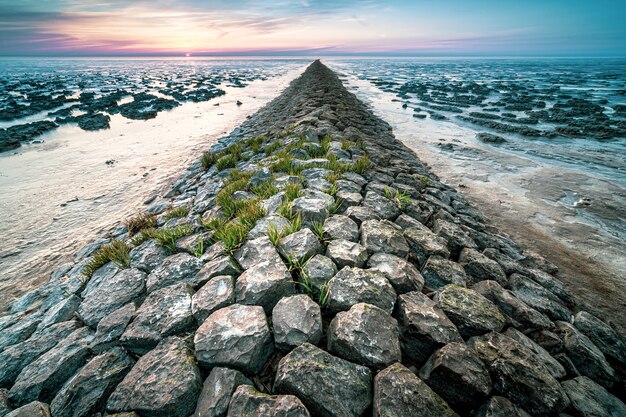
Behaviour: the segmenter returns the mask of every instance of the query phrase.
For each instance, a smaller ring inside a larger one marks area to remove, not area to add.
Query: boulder
[[[238,267],[234,260],[229,256],[220,256],[206,263],[195,276],[193,280],[193,286],[198,287],[203,285],[214,277],[221,276],[238,276],[240,272]]]
[[[300,213],[303,222],[307,227],[315,222],[323,223],[329,215],[329,211],[328,208],[334,199],[329,203],[327,199],[318,195],[314,195],[310,196],[304,196],[296,198],[292,203],[292,210],[293,214]]]
[[[62,300],[57,304],[46,311],[37,327],[38,331],[54,324],[66,321],[71,319],[81,303],[82,299],[78,296],[73,294]]]
[[[278,251],[285,259],[297,261],[299,263],[303,263],[315,255],[322,252],[322,247],[317,236],[308,228],[304,228],[296,232],[286,236],[280,239],[277,246]]]
[[[449,258],[450,253],[447,247],[447,243],[444,239],[428,230],[420,228],[410,228],[403,231],[410,249],[411,254],[416,258],[420,266],[422,266],[426,263],[427,259],[433,255],[445,259]]]
[[[625,366],[626,366],[626,344],[622,339],[609,325],[587,312],[581,311],[574,316],[574,327],[590,339],[603,353],[607,359],[613,360]]]
[[[272,311],[272,319],[274,339],[275,345],[279,350],[288,351],[306,342],[316,345],[321,340],[322,334],[322,321],[321,310],[318,304],[313,301],[309,296],[302,294],[283,298],[275,306]]]
[[[117,347],[94,358],[89,362],[63,386],[50,405],[52,415],[56,417],[90,417],[103,408],[108,397],[133,366],[134,362],[121,348]]]
[[[522,273],[528,276],[534,281],[555,295],[567,306],[575,306],[575,301],[572,295],[565,287],[563,283],[553,276],[539,269],[529,269]]]
[[[186,253],[179,253],[168,257],[157,267],[150,273],[147,279],[146,288],[149,293],[158,289],[163,288],[176,283],[182,282],[186,282],[193,285],[195,276],[202,267],[202,261],[195,257]]]
[[[393,221],[401,214],[400,209],[391,201],[385,197],[378,193],[374,191],[367,191],[363,200],[362,205],[373,210],[380,219],[389,220]]]
[[[131,302],[108,315],[103,318],[98,324],[95,337],[91,347],[96,351],[100,352],[105,350],[114,345],[118,344],[120,338],[133,317],[134,317],[136,310],[135,303]]]
[[[262,261],[282,262],[281,258],[273,245],[267,236],[263,236],[258,238],[246,241],[241,247],[234,252],[233,256],[238,263],[244,270],[248,269]]]
[[[413,291],[421,291],[424,284],[424,280],[422,276],[415,266],[404,259],[387,253],[375,253],[369,259],[367,265],[370,269],[382,272],[392,285],[396,293],[400,294]]]
[[[294,283],[290,274],[286,267],[282,262],[276,263],[270,260],[266,260],[251,267],[242,273],[236,281],[235,286],[236,302],[241,304],[262,306],[268,314],[280,299],[296,292]]]
[[[358,206],[362,203],[363,199],[362,195],[358,192],[351,192],[339,189],[336,194],[336,200],[340,202],[339,212],[345,212],[348,208]]]
[[[377,374],[374,380],[374,417],[399,417],[403,416],[420,417],[459,417],[456,413],[449,407],[443,399],[407,368],[399,363],[395,363]]]
[[[121,336],[120,341],[128,350],[138,354],[144,354],[153,348],[165,337],[181,333],[190,329],[195,324],[191,308],[193,290],[187,283],[183,282],[154,291],[150,294],[136,312],[134,318]]]
[[[271,227],[273,227],[279,232],[283,233],[287,231],[291,227],[291,223],[283,217],[276,214],[271,214],[257,221],[256,225],[249,231],[247,237],[251,240],[258,238],[267,236],[268,233]]]
[[[521,273],[526,269],[520,265],[520,264],[510,257],[496,249],[492,248],[486,248],[483,252],[484,255],[493,260],[497,262],[503,271],[507,276],[516,273]]]
[[[464,248],[476,249],[478,247],[468,234],[457,224],[441,219],[435,219],[433,222],[432,231],[447,241],[447,246],[450,251],[452,257],[455,258],[459,257],[461,250]]]
[[[401,361],[401,354],[399,340],[399,333],[397,321],[387,312],[371,304],[360,303],[353,306],[346,312],[339,312],[331,322],[328,331],[328,351],[333,354],[356,363],[380,370],[393,363]]]
[[[463,341],[456,327],[436,304],[426,296],[418,292],[410,292],[399,296],[394,314],[398,321],[400,332],[400,340],[403,357],[418,364],[423,364],[435,350],[440,348],[449,343]]]
[[[354,305],[360,303],[365,303],[372,304],[379,307],[388,313],[392,313],[396,298],[396,294],[389,282],[381,272],[350,267],[345,267],[335,275],[335,276],[330,282],[330,288],[328,292],[327,307],[330,311],[336,312],[349,310]]]
[[[454,285],[449,285],[444,287],[435,295],[434,300],[447,316],[457,327],[462,337],[467,338],[479,335],[493,331],[500,331],[504,326],[506,319],[492,302],[475,291],[462,287]]]
[[[274,396],[261,393],[256,390],[251,386],[247,385],[241,385],[236,390],[232,397],[228,411],[228,417],[239,417],[243,416],[250,417],[310,417],[309,412],[299,399],[292,395],[280,395]]]
[[[448,285],[452,284],[464,287],[466,285],[468,277],[461,265],[457,263],[436,255],[429,257],[422,269],[422,275],[424,279],[425,286],[433,290],[438,290]]]
[[[34,333],[41,321],[42,316],[38,311],[20,320],[14,324],[6,328],[0,332],[0,351],[1,351],[10,346],[26,340]]]
[[[379,252],[392,254],[402,258],[406,258],[409,252],[409,248],[407,242],[398,226],[386,220],[368,220],[361,223],[361,244],[367,248],[367,251],[371,254]]]
[[[344,215],[348,216],[352,220],[359,225],[364,221],[371,220],[377,220],[381,218],[372,208],[363,206],[350,206],[345,210]]]
[[[197,323],[200,324],[211,314],[217,310],[232,304],[235,302],[235,295],[234,280],[232,276],[216,276],[211,279],[192,296],[192,302],[191,306],[193,315]]]
[[[507,278],[504,272],[498,263],[484,255],[474,249],[465,248],[460,252],[459,262],[464,269],[472,285],[475,283],[485,280],[492,280],[497,282],[502,285],[506,285]]]
[[[448,403],[454,408],[461,410],[472,409],[483,402],[488,396],[492,389],[492,383],[488,371],[476,353],[463,343],[455,342],[446,345],[435,352],[421,369],[418,376]]]
[[[274,386],[274,392],[281,394],[288,394],[297,396],[312,413],[321,417],[360,417],[370,407],[372,394],[371,387],[372,376],[371,371],[367,368],[333,356],[326,352],[305,342],[280,360],[277,371]]]
[[[563,382],[562,385],[570,400],[570,406],[567,410],[571,410],[574,415],[582,417],[614,417],[626,415],[626,406],[622,401],[611,394],[603,387],[585,376],[580,376],[573,379]]]
[[[359,238],[359,229],[357,225],[350,217],[343,215],[333,215],[325,220],[323,227],[325,234],[331,239],[341,239],[353,242],[358,242]]]
[[[560,299],[555,295],[542,286],[527,277],[517,274],[512,274],[509,278],[509,288],[517,298],[518,298],[529,306],[546,315],[552,320],[558,320],[569,321],[571,317],[570,311],[565,307]]]
[[[253,383],[240,372],[229,368],[214,367],[204,382],[203,386],[193,417],[226,417],[228,410],[230,401],[236,389],[241,385],[253,385]]]
[[[123,380],[115,389],[107,401],[107,412],[114,413],[137,411],[141,416],[156,417],[165,415],[173,417],[186,417],[193,412],[202,387],[202,380],[193,353],[182,339],[178,337],[170,337],[161,341],[157,347],[140,358]]]
[[[254,374],[259,372],[273,351],[272,335],[269,328],[268,322],[262,307],[235,304],[216,311],[208,317],[195,333],[194,341],[197,359],[202,366],[209,368],[217,366],[224,366],[236,368],[244,372]]]
[[[342,239],[331,240],[326,251],[326,256],[332,260],[340,270],[344,267],[364,267],[368,256],[366,248],[358,243],[356,243]]]
[[[562,365],[544,349],[517,329],[513,328],[509,328],[503,333],[507,336],[515,340],[524,346],[534,354],[536,360],[544,364],[549,373],[556,379],[560,379],[566,376],[566,372]]]
[[[263,167],[253,174],[248,183],[249,186],[254,187],[259,185],[265,182],[270,180],[273,176],[271,172],[268,167]]]
[[[485,403],[480,407],[474,417],[530,417],[530,415],[507,399],[500,396],[493,396]],[[561,416],[565,416],[562,413]]]
[[[51,417],[49,406],[46,404],[38,401],[34,401],[10,412],[3,417]]]
[[[307,262],[302,269],[302,274],[307,277],[308,281],[316,292],[320,292],[324,289],[326,285],[335,275],[338,272],[337,267],[328,257],[317,254]]]

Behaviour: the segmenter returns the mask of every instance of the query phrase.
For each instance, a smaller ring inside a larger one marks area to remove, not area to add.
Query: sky
[[[56,55],[60,56],[127,55],[162,55],[185,56],[216,55],[429,55],[617,56],[626,57],[626,0],[350,0],[16,0],[0,0],[0,55]]]

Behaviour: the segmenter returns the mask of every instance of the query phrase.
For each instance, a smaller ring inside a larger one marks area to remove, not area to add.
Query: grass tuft
[[[290,202],[296,199],[297,198],[301,197],[302,193],[302,190],[299,182],[295,182],[297,183],[288,183],[285,187],[284,192],[285,190],[285,197],[288,202]]]
[[[186,217],[191,209],[187,206],[177,206],[179,207],[171,208],[164,214],[164,218],[166,221],[169,220],[176,218]]]
[[[215,231],[213,238],[222,242],[224,248],[227,252],[231,252],[240,246],[244,242],[249,229],[247,226],[237,221],[230,221],[224,225],[219,229]]]
[[[126,225],[130,236],[135,235],[143,229],[156,227],[157,222],[156,215],[152,214],[143,214],[132,218],[128,220]]]
[[[96,251],[91,261],[83,268],[83,274],[88,277],[91,277],[95,271],[107,263],[112,262],[120,268],[128,268],[130,265],[130,253],[131,247],[122,241],[114,241],[105,245]]]
[[[174,228],[154,229],[152,238],[156,240],[160,244],[166,247],[172,253],[176,252],[176,241],[181,238],[187,236],[193,232],[193,228],[189,225],[181,225]]]

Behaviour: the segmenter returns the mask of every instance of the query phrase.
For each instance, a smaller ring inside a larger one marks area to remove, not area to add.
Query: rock
[[[318,304],[313,301],[309,296],[303,294],[282,298],[272,310],[272,320],[275,346],[280,350],[289,351],[306,342],[317,346],[322,336],[322,321],[321,310]]]
[[[116,388],[108,400],[106,409],[110,413],[136,411],[142,416],[156,417],[165,415],[175,417],[185,417],[193,412],[202,386],[202,380],[193,353],[180,337],[170,337],[161,341],[157,347],[140,358],[135,365]]]
[[[120,348],[115,348],[96,357],[89,362],[63,386],[50,405],[51,413],[56,417],[90,417],[103,408],[108,397],[134,365],[134,361]]]
[[[402,416],[421,417],[459,417],[456,413],[433,391],[421,380],[402,364],[396,363],[377,374],[374,381],[374,417],[398,417]]]
[[[626,405],[616,397],[612,395],[604,388],[590,379],[584,376],[580,376],[562,383],[563,388],[567,394],[571,402],[569,407],[576,416],[587,417],[613,417],[626,415]]]
[[[38,401],[34,401],[30,403],[8,413],[3,417],[51,417],[49,406],[46,404]]]
[[[493,396],[490,400],[481,406],[474,417],[530,417],[530,415],[520,408],[515,405],[506,398],[498,396]]]
[[[464,287],[467,282],[467,276],[464,270],[460,264],[438,256],[430,256],[422,268],[422,274],[426,287],[435,290],[441,289],[447,285],[452,284]]]
[[[316,235],[309,228],[304,228],[296,232],[286,236],[280,239],[277,246],[279,253],[286,259],[296,260],[299,264],[305,262],[315,255],[322,252],[322,247]]]
[[[283,233],[287,231],[291,226],[290,222],[284,218],[278,215],[272,214],[257,221],[256,225],[248,232],[248,239],[254,239],[267,236],[268,233],[271,227],[274,227],[278,232]]]
[[[213,278],[219,276],[238,276],[240,272],[238,266],[230,256],[220,256],[213,260],[206,263],[195,276],[193,280],[194,286],[201,286]]]
[[[488,248],[483,251],[484,255],[498,263],[507,276],[516,273],[521,273],[526,269],[517,262],[508,256],[496,249],[492,248]]]
[[[391,285],[381,272],[370,270],[365,270],[353,267],[345,267],[336,274],[334,278],[330,281],[330,289],[328,293],[327,308],[331,311],[335,312],[348,310],[354,305],[360,303],[365,303],[372,304],[391,314],[396,300],[396,294]]]
[[[446,345],[433,354],[419,372],[419,377],[448,403],[455,409],[464,410],[472,409],[484,401],[490,393],[492,389],[491,379],[488,371],[474,351],[469,348],[463,343],[455,342]]]
[[[202,366],[209,368],[217,366],[224,366],[231,367],[254,374],[259,372],[273,351],[272,335],[263,308],[256,306],[250,306],[235,304],[216,311],[208,317],[195,333],[194,341],[197,359]]]
[[[310,344],[306,343],[301,345],[280,360],[273,391],[280,394],[288,394],[297,396],[312,413],[321,417],[360,417],[371,404],[371,384],[372,378],[371,371],[366,367],[357,365],[336,357]]]
[[[524,266],[528,268],[541,270],[549,274],[554,274],[558,272],[558,267],[538,254],[530,251],[524,250],[524,258],[519,262]]]
[[[248,269],[262,261],[282,262],[281,258],[273,245],[267,236],[263,236],[258,238],[246,241],[241,247],[234,252],[233,256],[238,263],[244,270]]]
[[[575,301],[573,297],[570,293],[560,281],[551,275],[543,271],[536,269],[529,269],[524,272],[536,282],[558,297],[564,304],[571,306],[575,305]]]
[[[358,243],[356,243],[342,239],[331,240],[326,251],[326,256],[332,260],[340,270],[344,267],[364,267],[368,257],[366,248]]]
[[[132,268],[136,268],[149,273],[162,263],[168,255],[167,249],[153,240],[147,240],[140,245],[132,249],[130,253],[131,265]]]
[[[330,205],[326,199],[318,196],[308,197],[303,196],[295,199],[292,203],[292,210],[293,214],[300,213],[303,222],[305,226],[309,226],[316,222],[323,223],[329,215],[328,206]]]
[[[515,296],[528,305],[549,317],[552,320],[558,320],[569,321],[571,317],[571,313],[562,303],[560,299],[542,286],[528,278],[518,274],[512,274],[509,278],[509,288]]]
[[[558,321],[556,324],[557,335],[558,333],[564,343],[564,351],[581,375],[588,377],[607,388],[611,388],[615,380],[615,373],[606,360],[602,352],[595,346],[592,341],[569,323]]]
[[[409,292],[398,297],[396,309],[393,314],[398,320],[400,332],[400,340],[403,357],[418,364],[423,364],[431,355],[434,351],[449,343],[463,341],[456,327],[436,304],[426,296],[418,292]]]
[[[9,413],[11,409],[9,405],[8,394],[8,390],[4,388],[0,388],[0,415],[1,417],[5,417]]]
[[[193,291],[187,283],[183,282],[157,290],[150,294],[136,312],[135,316],[122,335],[119,341],[129,350],[138,354],[144,354],[153,348],[165,337],[181,333],[190,329],[194,324],[194,319],[191,308]]]
[[[23,368],[64,340],[80,326],[75,320],[56,324],[34,334],[28,339],[20,343],[10,346],[3,350],[0,354],[0,386],[12,386],[16,378]]]
[[[626,345],[619,335],[608,325],[589,313],[582,311],[575,315],[573,324],[578,330],[586,336],[602,351],[606,358],[616,361],[623,365],[626,365]]]
[[[288,270],[282,262],[278,263],[268,260],[257,264],[243,272],[236,281],[235,286],[236,302],[241,304],[262,306],[268,314],[269,314],[279,300],[284,297],[296,293],[294,282]]]
[[[317,254],[307,262],[302,269],[302,274],[307,277],[309,282],[316,292],[321,292],[329,281],[333,278],[338,271],[336,265],[328,257]]]
[[[530,307],[520,300],[511,292],[503,288],[496,281],[486,280],[477,283],[472,288],[495,304],[501,312],[506,316],[508,324],[516,327],[520,327],[529,331],[543,329],[548,329],[552,327],[552,323],[545,315]]]
[[[363,206],[350,206],[345,210],[344,214],[350,218],[354,221],[359,225],[364,221],[369,220],[377,220],[381,218],[372,208]]]
[[[109,347],[117,344],[119,339],[124,332],[128,324],[135,315],[136,308],[135,304],[131,302],[103,318],[98,324],[95,337],[92,346],[95,351],[104,351]]]
[[[371,304],[360,303],[353,306],[346,312],[339,312],[331,322],[328,331],[328,351],[333,354],[356,363],[380,370],[393,363],[401,361],[401,354],[399,340],[399,333],[397,321],[387,312]]]
[[[509,328],[503,333],[507,336],[515,340],[523,345],[535,355],[535,360],[539,361],[544,364],[544,365],[551,375],[556,379],[560,379],[566,376],[566,372],[562,365],[544,349],[517,329]]]
[[[401,214],[394,223],[404,230],[411,228],[415,228],[423,230],[430,231],[429,229],[417,220],[405,214]]]
[[[263,167],[252,175],[252,176],[248,182],[248,186],[254,187],[259,185],[265,182],[270,180],[273,176],[271,172],[268,167]]]
[[[455,285],[449,285],[444,287],[435,295],[434,300],[447,316],[457,327],[462,337],[467,338],[493,331],[499,332],[504,326],[506,319],[492,302],[475,291]]]
[[[285,192],[282,191],[266,199],[261,201],[261,204],[265,210],[268,215],[277,215],[280,209],[282,203],[286,202],[286,197]]]
[[[342,190],[338,190],[336,194],[336,200],[341,202],[339,212],[345,212],[348,208],[358,206],[362,203],[363,199],[362,195],[357,192],[350,192]]]
[[[292,395],[282,395],[274,396],[258,392],[252,386],[246,385],[241,385],[236,390],[232,397],[228,411],[228,417],[235,417],[245,416],[254,417],[310,417],[309,412],[299,399]]]
[[[567,405],[568,399],[559,383],[529,349],[515,340],[500,333],[493,332],[488,334],[471,338],[468,343],[477,353],[489,370],[495,390],[515,403],[524,405],[525,410],[534,415],[549,415],[553,413],[557,413]]]
[[[341,239],[353,242],[358,242],[359,238],[359,229],[357,225],[350,217],[342,215],[333,215],[325,220],[323,227],[325,234],[331,239]]]
[[[40,323],[38,325],[37,329],[40,330],[55,324],[66,321],[71,319],[81,303],[81,298],[73,294],[72,294],[45,312]]]
[[[367,264],[370,269],[376,270],[382,272],[392,285],[396,293],[400,294],[413,291],[421,291],[424,284],[424,280],[422,276],[415,266],[400,257],[386,253],[374,253],[369,259]]]
[[[211,245],[211,241],[213,234],[212,232],[206,232],[202,233],[199,233],[187,235],[175,241],[176,252],[185,252],[191,255],[200,256],[204,253],[205,249],[209,248]]]
[[[10,346],[21,342],[29,338],[35,331],[41,321],[41,314],[37,312],[30,315],[22,319],[16,323],[6,328],[0,332],[0,351],[1,351]]]
[[[227,368],[215,367],[204,382],[202,391],[195,410],[193,417],[226,417],[228,410],[230,401],[236,389],[241,385],[252,385],[254,384],[240,372],[232,369]]]
[[[362,203],[364,207],[371,208],[381,219],[394,221],[401,213],[399,209],[393,202],[381,195],[376,192],[368,190]]]
[[[83,327],[74,331],[64,340],[22,369],[8,394],[12,404],[21,406],[33,401],[44,401],[49,404],[63,384],[69,378],[86,362],[90,354],[89,346],[94,336],[87,327]]]
[[[201,324],[210,314],[219,309],[235,303],[235,296],[234,279],[230,276],[216,276],[210,280],[192,296],[192,313],[198,324]]]
[[[497,144],[505,143],[508,141],[500,136],[485,132],[481,132],[477,134],[476,133],[476,138],[486,143]]]
[[[497,282],[501,285],[507,285],[507,278],[504,272],[500,267],[498,263],[484,255],[474,249],[465,248],[460,252],[459,262],[464,269],[472,285],[483,280],[492,280]]]
[[[440,219],[434,219],[432,228],[435,233],[443,238],[447,241],[447,246],[450,251],[451,255],[455,258],[459,256],[462,249],[465,248],[475,249],[478,247],[475,243],[463,230],[459,225]]]
[[[450,254],[449,250],[447,248],[447,242],[442,238],[427,230],[416,228],[410,228],[405,230],[404,231],[404,235],[407,240],[411,253],[418,261],[420,266],[423,266],[431,255],[435,255],[441,258],[449,258]]]
[[[179,253],[168,257],[156,268],[148,275],[146,286],[148,293],[173,284],[181,282],[186,282],[193,285],[195,276],[202,267],[202,261],[195,257],[185,253]]]
[[[386,220],[379,221],[375,220],[369,220],[363,222],[361,226],[361,244],[366,247],[370,254],[379,252],[392,254],[402,258],[406,258],[409,252],[409,248],[406,240],[397,226]]]
[[[95,328],[101,319],[115,311],[126,304],[134,300],[145,292],[146,278],[146,274],[136,269],[125,269],[115,274],[109,279],[101,281],[96,287],[85,296],[78,310],[78,314],[85,323],[91,327]]]

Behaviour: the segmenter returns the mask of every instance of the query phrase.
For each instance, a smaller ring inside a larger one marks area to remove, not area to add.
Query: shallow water
[[[307,61],[295,60],[285,65],[268,62],[264,79],[248,80],[245,88],[221,85],[227,95],[205,102],[184,104],[172,110],[159,113],[156,118],[144,121],[130,120],[118,115],[111,116],[111,129],[87,133],[76,126],[66,125],[41,137],[42,143],[23,146],[15,151],[0,153],[0,237],[0,310],[7,307],[14,297],[47,281],[51,269],[69,260],[80,247],[102,236],[122,220],[135,215],[151,197],[167,192],[168,186],[216,140],[240,124],[250,115],[281,92],[307,65]],[[256,61],[255,66],[263,68],[264,62]]]

